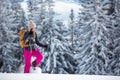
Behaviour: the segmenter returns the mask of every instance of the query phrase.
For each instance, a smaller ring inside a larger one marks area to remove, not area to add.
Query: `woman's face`
[[[35,32],[35,28],[32,28],[32,31]]]

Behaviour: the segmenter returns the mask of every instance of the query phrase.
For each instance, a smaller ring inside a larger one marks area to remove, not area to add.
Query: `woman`
[[[36,44],[41,47],[47,48],[47,45],[40,44],[37,38],[37,35],[35,31],[36,27],[36,24],[32,21],[30,20],[28,27],[30,29],[24,33],[24,35],[23,40],[24,40],[27,45],[28,43],[28,47],[25,47],[24,50],[24,60],[25,64],[24,69],[24,73],[29,73],[30,71],[31,61],[31,57],[34,56],[36,57],[36,60],[32,62],[32,68],[33,66],[35,70],[35,67],[39,66],[39,65],[41,62],[43,58],[43,56],[41,52],[36,48]]]

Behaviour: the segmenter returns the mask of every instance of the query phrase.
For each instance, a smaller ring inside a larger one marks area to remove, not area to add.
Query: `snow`
[[[36,69],[35,71],[31,65],[30,69],[30,73],[37,73],[41,74],[41,71],[40,67],[36,67]],[[22,65],[19,67],[18,73],[24,73],[24,64],[20,64]],[[37,58],[33,57],[31,59],[31,63]]]
[[[0,73],[0,80],[89,80],[87,79],[92,80],[120,80],[120,77],[118,76],[108,76],[94,75],[86,75],[72,74],[53,74],[41,73],[41,69],[40,68],[36,68],[36,70],[33,70],[31,66],[31,72],[29,74],[25,74],[23,73],[24,65],[21,65],[19,69],[19,73]]]
[[[120,80],[120,77],[116,76],[102,76],[88,75],[71,75],[57,74],[12,74],[14,73],[8,74],[4,73],[3,75],[1,72],[0,76],[0,80]]]
[[[31,72],[29,74],[25,74],[23,73],[24,65],[21,65],[19,69],[19,73],[0,73],[0,80],[120,80],[120,77],[118,76],[108,76],[94,75],[86,75],[72,74],[53,74],[41,73],[41,69],[39,68],[38,68],[35,70],[32,69],[32,66],[31,68]]]
[[[39,74],[37,73],[41,74],[41,69],[38,67],[36,67],[36,70],[33,70],[32,66],[30,69],[30,73],[35,73]],[[24,73],[24,65],[21,65],[19,69],[18,73]]]
[[[75,0],[54,0],[52,1],[57,1],[68,2],[79,2]]]
[[[13,10],[14,13],[14,11],[19,14],[17,16],[8,9],[6,0],[4,0],[5,4],[1,3],[3,9],[7,12],[7,11],[14,15],[3,14],[4,12],[5,11],[1,10],[0,11],[2,11],[2,15],[0,16],[3,22],[1,28],[2,31],[0,31],[2,36],[0,40],[3,44],[0,46],[2,51],[1,54],[3,57],[1,61],[2,65],[1,71],[4,74],[0,73],[0,80],[5,80],[5,78],[14,80],[18,79],[25,80],[21,78],[24,78],[28,80],[35,78],[35,80],[39,79],[44,79],[48,80],[50,76],[51,80],[57,79],[58,80],[64,79],[69,80],[89,80],[87,79],[96,80],[107,80],[105,79],[112,80],[116,80],[120,79],[120,77],[118,76],[112,76],[84,75],[87,74],[91,74],[112,75],[118,75],[120,74],[119,63],[120,59],[119,58],[119,41],[113,41],[117,39],[118,39],[120,34],[119,31],[118,23],[115,24],[117,24],[116,29],[114,25],[117,20],[114,19],[115,16],[116,18],[116,14],[113,15],[108,9],[108,8],[112,8],[108,6],[111,5],[112,7],[114,3],[112,4],[107,1],[112,1],[110,0],[105,0],[104,10],[102,5],[103,5],[102,1],[97,7],[96,3],[98,3],[94,0],[95,4],[94,3],[90,3],[90,5],[84,4],[85,10],[84,8],[83,14],[80,14],[78,18],[80,19],[80,23],[76,27],[75,25],[74,30],[78,31],[78,34],[74,34],[70,32],[73,30],[68,31],[64,31],[59,27],[62,27],[62,25],[54,25],[54,23],[52,20],[53,15],[47,16],[51,19],[51,23],[48,18],[42,21],[46,23],[41,25],[43,25],[44,32],[48,32],[45,34],[41,34],[44,39],[40,38],[45,41],[48,39],[50,39],[51,52],[50,53],[46,52],[45,57],[45,63],[42,68],[42,71],[52,73],[64,73],[62,74],[43,74],[41,73],[41,69],[37,67],[36,71],[31,67],[30,73],[33,73],[33,75],[29,74],[23,74],[24,65],[21,65],[19,70],[20,71],[16,72],[21,74],[12,74],[14,73],[8,74],[4,73],[5,72],[14,72],[18,69],[17,64],[18,63],[22,61],[22,57],[20,60],[16,57],[21,57],[20,53],[16,46],[13,45],[17,45],[17,41],[15,44],[13,43],[15,39],[17,36],[12,28],[16,29],[16,23],[13,24],[13,21],[17,19],[22,15],[18,16],[20,13],[16,11],[19,9],[16,5],[17,9],[18,8],[17,10]],[[61,19],[67,26],[67,24],[69,20],[70,10],[73,9],[75,13],[75,17],[76,17],[80,7],[81,6],[73,2],[71,3],[72,0],[67,1],[67,0],[62,1],[64,2],[57,1],[54,3],[55,5],[54,9],[56,13],[61,14],[54,17],[57,19]],[[75,52],[80,54],[75,55],[76,62],[72,58],[71,54],[73,50],[69,49],[70,45],[68,44],[70,39],[65,39],[63,35],[66,32],[67,32],[68,36],[72,35],[76,37],[76,40],[71,42],[79,43],[76,45],[75,43],[75,48],[77,48],[77,50],[75,49],[73,53]],[[27,12],[27,5],[25,1],[21,4],[26,14]],[[108,14],[104,14],[105,10],[109,12],[109,15]],[[77,75],[70,75],[74,72]],[[74,66],[72,62],[76,64],[77,61],[77,65]],[[78,73],[85,74],[83,75],[79,75]],[[50,33],[50,37],[48,37],[49,32]],[[10,5],[15,5],[16,3],[12,4]],[[39,17],[36,21],[38,21]],[[12,40],[10,39],[12,36]],[[11,49],[11,45],[13,46]],[[73,72],[69,72],[69,71],[73,71]],[[37,12],[36,10],[34,13]],[[48,12],[51,13],[52,11]],[[76,35],[81,34],[78,36]],[[95,9],[92,8],[95,7]],[[11,36],[8,35],[11,34]],[[5,7],[3,6],[6,5]],[[20,19],[23,20],[25,19]],[[8,26],[5,25],[10,25]],[[49,26],[46,25],[51,25]],[[75,67],[75,72],[74,70]]]
[[[79,16],[78,15],[78,13],[80,10],[78,9],[82,9],[82,6],[81,6],[77,3],[72,0],[61,0],[63,1],[59,0],[54,0],[54,4],[55,6],[53,8],[56,14],[54,19],[57,20],[62,20],[64,23],[66,27],[68,24],[69,16],[72,8],[74,11],[75,17]],[[28,9],[27,2],[26,1],[28,0],[23,0],[25,1],[21,3],[21,5],[26,14],[27,17],[28,14]]]
[[[63,1],[65,2],[59,1],[55,1],[54,5],[56,6],[53,8],[56,13],[60,15],[56,15],[55,19],[57,20],[58,19],[63,21],[66,26],[68,25],[69,16],[71,11],[72,8],[74,11],[75,16],[76,14],[75,18],[76,17],[78,16],[78,12],[81,11],[78,9],[83,9],[81,8],[83,7],[78,4],[74,2],[67,2]]]
[[[25,1],[21,2],[21,6],[26,13],[28,11],[27,7],[28,8],[26,1],[24,0]]]
[[[27,74],[23,73],[24,65],[21,65],[19,69],[19,73],[0,73],[0,80],[89,80],[87,79],[92,80],[120,80],[120,77],[118,76],[108,76],[94,75],[86,75],[72,74],[53,74],[41,73],[41,69],[37,67],[36,70],[33,70],[32,66],[31,69],[31,70],[29,74]]]
[[[28,15],[28,7],[26,1],[27,0],[23,0],[25,1],[21,2],[21,6],[25,12],[26,16]]]

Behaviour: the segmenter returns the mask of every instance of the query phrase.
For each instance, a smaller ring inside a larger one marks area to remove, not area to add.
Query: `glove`
[[[48,45],[45,45],[42,47],[47,48],[48,48]]]
[[[47,51],[50,51],[50,47],[49,49],[48,45],[43,46],[46,48],[43,50]]]

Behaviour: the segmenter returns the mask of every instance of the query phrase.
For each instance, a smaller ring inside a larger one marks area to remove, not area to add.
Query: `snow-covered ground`
[[[38,66],[36,69],[37,70],[33,70],[32,66],[30,69],[30,73],[34,73],[41,74],[41,70]],[[19,69],[18,73],[24,73],[24,65],[21,65]]]
[[[41,69],[39,68],[38,68],[35,70],[33,70],[32,66],[31,68],[31,72],[29,74],[25,74],[23,73],[24,67],[24,65],[21,65],[19,69],[19,73],[0,73],[0,80],[120,80],[120,76],[111,76],[97,75],[86,75],[72,74],[53,74],[41,73]]]
[[[23,73],[24,67],[24,65],[21,65],[18,72],[20,73],[0,73],[0,80],[120,80],[120,76],[112,76],[98,75],[86,75],[82,74],[84,75],[74,74],[53,74],[41,73],[41,69],[39,68],[38,68],[35,70],[33,70],[32,66],[31,68],[31,72],[29,74],[25,74]]]
[[[101,75],[103,76],[99,75],[86,75],[72,74],[53,74],[41,73],[41,69],[39,68],[38,68],[35,70],[34,71],[31,67],[31,72],[29,74],[25,74],[23,73],[24,65],[20,65],[22,66],[19,68],[19,73],[0,73],[0,80],[120,80],[120,77],[118,76],[107,76]]]
[[[61,74],[11,74],[13,73],[9,74],[3,73],[5,74],[0,74],[0,80],[120,80],[120,77],[118,76],[102,76],[88,75],[75,75]]]

